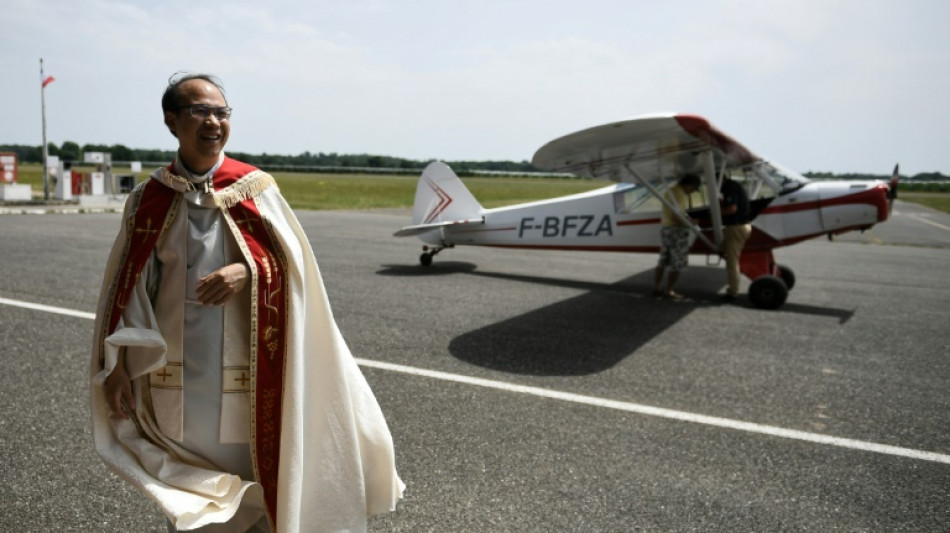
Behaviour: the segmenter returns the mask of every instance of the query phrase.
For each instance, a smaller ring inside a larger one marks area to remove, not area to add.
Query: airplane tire
[[[785,282],[787,290],[790,291],[795,285],[796,280],[794,272],[788,267],[783,265],[778,265],[779,273],[779,277]]]
[[[433,260],[432,255],[428,253],[425,253],[421,254],[419,259],[422,266],[430,266]]]
[[[753,281],[749,288],[748,295],[752,304],[759,308],[766,309],[776,309],[780,307],[785,303],[788,293],[788,287],[782,279],[776,276],[762,276]]]

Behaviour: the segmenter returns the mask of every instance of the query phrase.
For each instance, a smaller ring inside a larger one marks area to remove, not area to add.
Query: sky
[[[950,37],[950,2],[943,0],[617,0],[452,0],[228,0],[3,0],[0,21],[0,144],[42,145],[40,66],[56,80],[45,88],[47,140],[171,150],[178,145],[162,123],[160,100],[170,75],[180,71],[213,73],[222,79],[233,113],[229,151],[294,155],[304,152],[386,155],[421,160],[529,160],[544,143],[577,130],[645,114],[680,111],[702,115],[757,154],[799,171],[889,174],[896,162],[905,176],[927,171],[950,174]]]

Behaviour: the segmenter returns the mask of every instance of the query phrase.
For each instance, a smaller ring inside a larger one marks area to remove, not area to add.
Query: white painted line
[[[377,361],[357,359],[358,363],[363,366],[500,390],[537,396],[593,406],[613,409],[645,415],[783,438],[927,461],[950,464],[950,455],[924,451],[789,429],[650,406],[546,389],[435,371]]]
[[[56,307],[10,299],[0,298],[0,304],[36,310],[52,313],[94,320],[95,318],[95,314]]]
[[[920,222],[924,223],[946,230],[950,231],[950,227],[927,219],[915,214],[909,215],[909,217],[914,219]]]
[[[950,455],[924,451],[784,428],[651,406],[510,383],[443,372],[378,361],[356,358],[357,363],[362,366],[434,379],[541,397],[597,407],[612,409],[644,415],[770,436],[894,456],[946,464],[950,464]],[[94,313],[84,312],[9,299],[0,298],[0,304],[89,319],[95,319]]]

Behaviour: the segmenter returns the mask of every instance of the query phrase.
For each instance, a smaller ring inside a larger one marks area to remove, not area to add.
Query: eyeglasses
[[[227,120],[230,118],[232,112],[232,108],[227,106],[219,107],[213,107],[202,104],[197,104],[195,105],[183,106],[178,108],[179,111],[184,110],[188,110],[191,116],[205,120],[214,115],[216,119],[220,121]]]

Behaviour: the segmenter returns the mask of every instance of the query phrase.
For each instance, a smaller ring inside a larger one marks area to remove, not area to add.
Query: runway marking
[[[821,434],[784,428],[639,404],[504,382],[378,361],[356,358],[356,362],[361,366],[458,383],[564,401],[579,404],[612,409],[644,415],[763,435],[875,453],[946,464],[950,464],[950,455]],[[96,314],[4,298],[0,298],[1,304],[93,320]]]
[[[912,449],[777,427],[754,423],[620,401],[498,381],[472,377],[383,362],[357,359],[358,363],[363,366],[506,391],[520,393],[598,407],[608,408],[645,415],[740,431],[876,453],[947,464],[950,464],[950,455]]]
[[[918,221],[946,230],[950,231],[950,227],[927,219],[915,214],[910,214],[909,217]]]
[[[3,298],[0,298],[0,304],[42,311],[52,313],[89,319],[95,319],[95,314],[62,308],[27,302]]]

